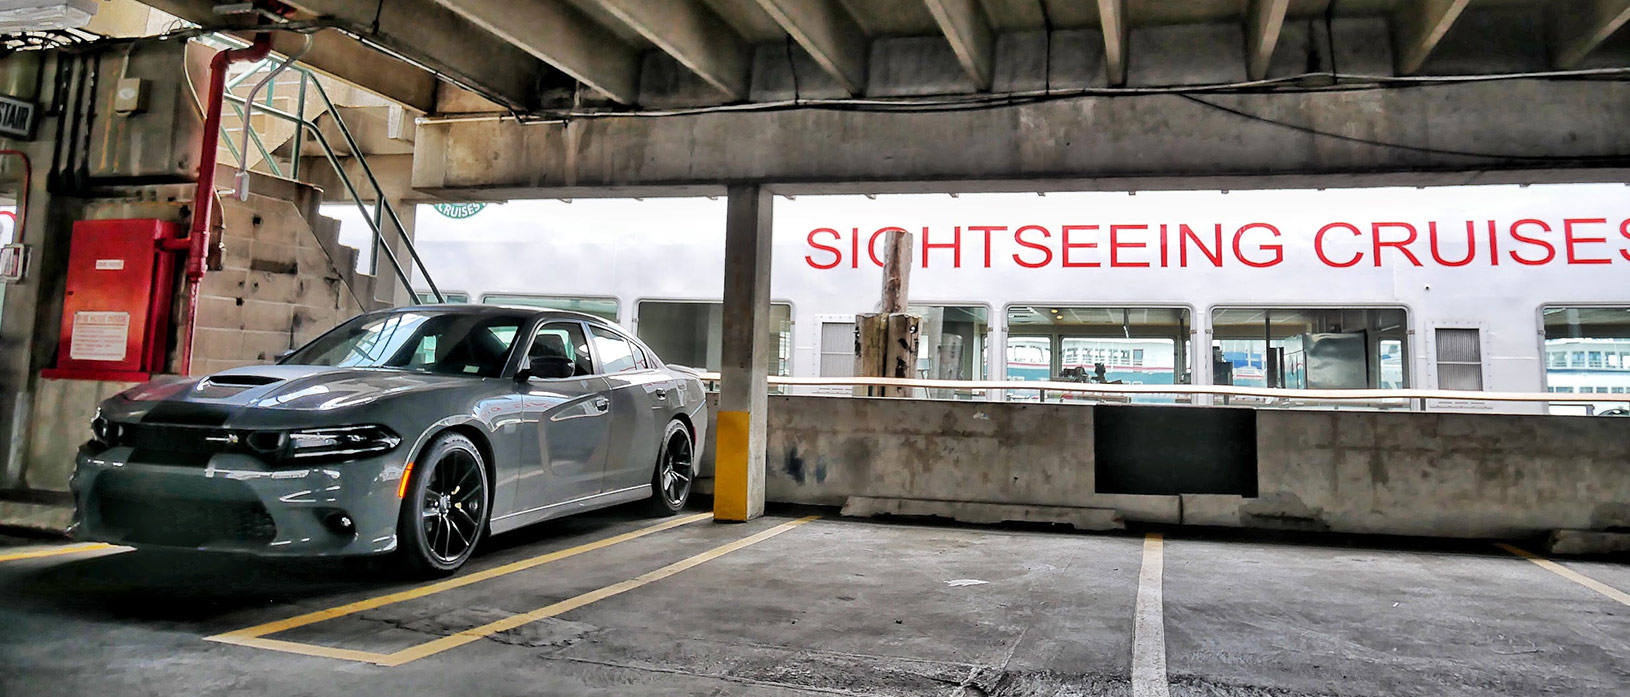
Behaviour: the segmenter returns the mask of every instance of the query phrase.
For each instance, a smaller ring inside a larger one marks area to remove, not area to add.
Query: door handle
[[[610,399],[603,397],[598,397],[593,400],[593,405],[599,413],[606,413],[609,409]]]

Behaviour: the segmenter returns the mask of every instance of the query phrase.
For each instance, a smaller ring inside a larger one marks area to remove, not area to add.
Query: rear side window
[[[598,353],[604,372],[608,374],[638,369],[633,348],[625,339],[611,332],[591,327],[595,349]]]

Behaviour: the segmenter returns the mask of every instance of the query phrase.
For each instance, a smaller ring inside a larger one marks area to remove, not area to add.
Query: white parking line
[[[1146,536],[1136,602],[1131,676],[1133,697],[1169,697],[1169,688],[1167,677],[1162,594],[1163,556],[1163,536],[1152,532]]]

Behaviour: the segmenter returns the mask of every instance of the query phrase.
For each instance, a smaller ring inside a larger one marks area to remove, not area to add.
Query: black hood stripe
[[[144,423],[155,423],[200,426],[222,426],[237,408],[189,402],[183,397],[164,400],[156,405],[140,420]]]

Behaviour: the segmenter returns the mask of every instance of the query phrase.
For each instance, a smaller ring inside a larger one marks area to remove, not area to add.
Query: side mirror
[[[514,381],[523,383],[529,381],[532,376],[532,367],[529,355],[523,355],[519,366],[514,376]]]

